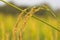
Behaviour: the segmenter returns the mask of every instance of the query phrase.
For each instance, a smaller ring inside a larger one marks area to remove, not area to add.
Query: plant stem
[[[23,10],[18,7],[8,2],[4,1],[1,1],[12,7],[20,11],[21,11]]]
[[[46,24],[52,28],[60,32],[60,30],[51,25],[44,21],[34,15],[35,16],[31,16],[34,18],[44,23],[45,24]]]

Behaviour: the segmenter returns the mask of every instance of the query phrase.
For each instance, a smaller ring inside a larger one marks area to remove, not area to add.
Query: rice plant
[[[18,18],[16,18],[10,15],[8,15],[8,17],[6,19],[4,19],[4,15],[0,14],[0,18],[1,20],[0,20],[0,30],[1,31],[0,34],[1,36],[0,36],[0,40],[60,40],[59,37],[60,37],[60,29],[58,28],[58,22],[57,22],[58,20],[56,20],[57,18],[56,15],[47,7],[47,9],[49,12],[52,12],[52,14],[56,19],[52,19],[51,17],[47,16],[47,19],[48,21],[43,20],[43,18],[39,18],[38,16],[34,15],[34,13],[36,13],[37,11],[40,11],[41,9],[45,9],[46,7],[44,6],[41,8],[41,7],[39,7],[37,8],[35,6],[30,8],[30,11],[27,11],[29,8],[27,8],[23,10],[9,3],[10,3],[3,0],[0,0],[1,1],[7,4],[7,5],[10,5],[11,7],[16,8],[18,10],[22,12],[18,15]],[[54,21],[54,23],[52,22],[51,19]],[[14,19],[12,20],[12,19]],[[16,20],[16,19],[18,19]],[[25,13],[26,13],[26,14]],[[24,14],[25,14],[25,15]],[[24,15],[24,16],[23,15]],[[15,20],[15,21],[14,20]],[[49,22],[50,22],[50,23]]]

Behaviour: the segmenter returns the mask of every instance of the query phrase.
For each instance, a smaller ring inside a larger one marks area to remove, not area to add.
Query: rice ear
[[[20,21],[22,20],[22,16],[25,12],[27,9],[24,9],[19,15],[16,23],[14,27],[13,28],[13,40],[15,40],[16,36],[17,29]]]
[[[20,38],[18,39],[22,40],[22,34],[24,31],[26,27],[26,24],[29,18],[33,16],[32,15],[36,12],[40,10],[40,8],[36,9],[36,7],[32,7],[30,11],[28,12],[27,13],[24,18],[22,26],[20,33],[20,37],[19,35]]]
[[[31,8],[31,12],[30,10],[25,16],[23,20],[23,22],[22,27],[20,31],[19,40],[22,40],[22,34],[26,27],[26,24],[30,16],[34,11],[36,9]]]

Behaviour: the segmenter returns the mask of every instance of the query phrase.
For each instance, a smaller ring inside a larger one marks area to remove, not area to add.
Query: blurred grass
[[[23,33],[23,40],[60,40],[60,32],[57,31],[51,28],[47,25],[39,21],[32,17],[28,20],[26,27],[26,29]],[[15,17],[11,15],[8,15],[6,16],[2,14],[0,14],[0,40],[6,40],[6,32],[10,33],[9,34],[9,40],[12,40],[12,30],[13,26],[16,22],[17,18],[17,16]],[[60,29],[58,26],[60,26],[59,25],[56,19],[54,19],[48,16],[47,19],[47,21],[45,22],[47,22],[54,26],[57,26],[56,28]],[[19,35],[19,31],[17,33],[17,40],[18,40]],[[19,26],[17,30],[20,30],[20,27],[23,25],[19,25]],[[22,24],[22,20],[23,21],[22,19],[20,24]],[[44,18],[39,17],[42,19]],[[45,18],[44,20],[46,20]]]

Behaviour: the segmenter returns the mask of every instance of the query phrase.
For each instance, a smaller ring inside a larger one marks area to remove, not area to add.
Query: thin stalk
[[[35,16],[31,16],[34,18],[42,22],[47,25],[56,30],[59,32],[60,32],[60,30],[57,28],[56,28],[48,23],[42,20],[34,15]]]
[[[56,16],[53,10],[51,10],[51,8],[45,4],[41,7],[47,10],[49,13],[50,11],[52,15],[56,18]]]
[[[10,3],[3,0],[1,0],[1,1],[10,6],[20,11],[21,11],[23,10],[18,7]]]
[[[41,7],[47,10],[47,11],[51,13],[51,16],[52,14],[55,19],[56,19],[59,24],[60,22],[56,15],[55,16],[55,12],[52,10],[51,9],[49,6],[45,5],[44,5]]]
[[[8,5],[20,11],[24,11],[22,9],[10,3],[3,0],[1,1]],[[27,9],[29,9],[28,7]]]

